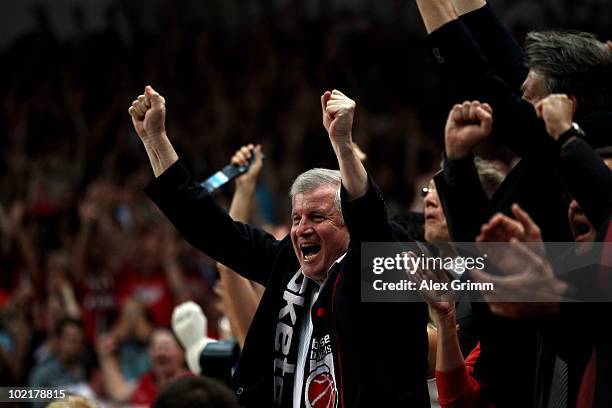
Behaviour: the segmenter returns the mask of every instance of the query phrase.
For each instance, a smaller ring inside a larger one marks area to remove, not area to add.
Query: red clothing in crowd
[[[155,378],[152,372],[148,372],[140,377],[138,384],[130,400],[130,404],[137,405],[143,405],[150,406],[155,399],[158,393],[163,390],[158,389]],[[177,376],[176,379],[192,375],[190,372],[186,371],[185,372]]]
[[[130,399],[130,403],[136,405],[145,405],[150,406],[154,400],[158,392],[157,386],[152,372],[148,372],[140,378],[137,386]]]
[[[109,331],[111,320],[117,311],[117,302],[115,296],[115,278],[111,273],[100,273],[94,273],[88,274],[83,278],[78,291],[81,302],[82,318],[84,325],[86,337],[90,343],[94,343],[98,333],[103,333]]]
[[[146,275],[130,267],[126,267],[119,275],[118,294],[119,304],[123,305],[128,298],[134,298],[145,305],[152,318],[155,325],[158,326],[168,327],[170,324],[174,303],[173,296],[167,278],[160,270],[150,275]]]
[[[436,370],[436,379],[438,390],[438,399],[439,403],[442,408],[474,408],[483,406],[483,402],[480,392],[482,384],[472,376],[475,364],[480,354],[480,343],[478,343],[465,360],[465,364],[453,370],[445,372]],[[492,408],[492,404],[487,405]]]

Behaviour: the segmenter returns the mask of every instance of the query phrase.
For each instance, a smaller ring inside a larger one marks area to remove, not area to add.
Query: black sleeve
[[[448,160],[444,155],[444,169],[436,175],[434,179],[439,198],[444,211],[451,238],[454,242],[474,242],[480,231],[482,225],[490,220],[494,212],[479,179],[474,162],[474,157],[470,155],[463,159],[457,160]]]
[[[554,142],[548,135],[543,121],[538,118],[532,104],[522,99],[516,91],[496,73],[492,65],[484,56],[482,51],[462,21],[453,20],[430,34],[428,40],[435,56],[451,86],[457,102],[476,100],[490,104],[494,110],[493,131],[494,137],[512,149],[520,156],[526,156],[530,154],[554,151]]]
[[[278,241],[266,232],[232,220],[225,210],[220,207],[208,191],[195,182],[179,160],[145,187],[145,193],[150,197],[169,220],[189,243],[212,258],[230,268],[246,278],[266,285],[275,258],[284,241]]]
[[[373,373],[386,373],[385,381],[376,381],[377,390],[381,396],[392,396],[394,406],[429,406],[426,384],[428,342],[427,341],[427,305],[423,302],[405,300],[399,303],[375,302],[363,302],[361,298],[362,288],[359,273],[371,273],[371,269],[362,264],[361,244],[369,242],[383,242],[400,247],[395,238],[391,229],[384,200],[378,188],[370,176],[368,176],[368,191],[363,197],[348,202],[345,188],[341,187],[342,208],[343,216],[350,235],[350,245],[346,271],[354,275],[346,278],[349,308],[347,313],[348,319],[354,327],[359,327],[365,333],[386,333],[386,345],[380,348],[375,359],[365,358],[363,369],[369,370]],[[385,281],[395,281],[406,274],[402,271],[386,271]],[[372,406],[379,401],[370,401],[363,406]]]
[[[483,7],[473,11],[460,17],[461,21],[466,25],[474,39],[481,49],[484,55],[490,62],[495,69],[496,73],[509,85],[514,92],[520,92],[522,85],[528,75],[528,70],[525,66],[523,52],[521,48],[517,42],[507,29],[502,24],[494,13],[490,5],[487,4]]]
[[[395,241],[387,216],[387,212],[385,203],[381,193],[371,177],[368,174],[368,190],[364,196],[352,201],[347,201],[347,193],[343,185],[341,188],[341,199],[343,216],[352,242],[391,242]]]
[[[608,219],[611,208],[612,192],[612,173],[594,149],[584,140],[577,138],[563,146],[561,153],[560,163],[558,167],[561,178],[572,196],[581,206],[590,222],[599,231],[604,223]]]

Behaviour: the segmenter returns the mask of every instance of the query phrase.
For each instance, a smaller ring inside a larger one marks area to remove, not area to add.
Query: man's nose
[[[308,234],[312,232],[312,226],[311,222],[307,219],[306,218],[302,218],[299,223],[297,230],[297,234],[302,236]]]
[[[432,191],[429,191],[425,197],[424,200],[424,204],[425,208],[430,207],[434,207],[434,208],[438,207],[438,202],[436,198],[436,193]]]
[[[574,198],[570,203],[570,209],[575,212],[580,213],[582,212],[582,210],[580,206],[576,200]]]

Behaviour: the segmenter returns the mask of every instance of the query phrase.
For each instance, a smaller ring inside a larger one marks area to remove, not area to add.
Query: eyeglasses
[[[423,187],[421,190],[420,194],[422,198],[424,198],[431,192],[436,192],[435,187]]]

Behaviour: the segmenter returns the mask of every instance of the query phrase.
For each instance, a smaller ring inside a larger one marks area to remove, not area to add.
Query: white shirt
[[[311,316],[312,308],[318,297],[321,289],[327,281],[327,276],[324,281],[320,282],[313,280],[317,285],[313,290],[308,307],[305,311],[306,315],[301,326],[300,331],[296,368],[293,392],[293,408],[302,408],[302,391],[304,380],[304,374],[306,362],[307,362],[310,348],[310,339],[312,338],[313,328],[312,320]],[[345,253],[337,259],[328,271],[331,270],[334,265],[340,263],[347,254]],[[309,279],[305,275],[305,279]]]

